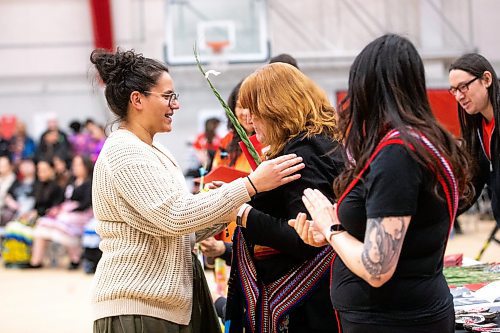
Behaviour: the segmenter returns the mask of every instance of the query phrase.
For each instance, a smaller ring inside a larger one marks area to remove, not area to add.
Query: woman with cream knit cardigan
[[[171,77],[166,66],[161,63],[130,51],[109,52],[96,49],[90,57],[105,85],[105,96],[110,109],[118,118],[120,126],[108,138],[95,165],[93,184],[93,207],[98,223],[97,231],[102,239],[100,246],[103,253],[95,275],[92,291],[92,304],[94,312],[94,332],[211,332],[208,326],[212,317],[213,305],[203,308],[203,295],[200,291],[206,285],[199,263],[193,261],[192,252],[196,239],[195,232],[230,221],[238,208],[257,192],[267,191],[300,178],[296,172],[304,167],[299,156],[289,155],[264,162],[246,178],[239,179],[208,192],[192,195],[187,188],[179,165],[168,150],[153,140],[154,134],[171,131],[174,112],[180,107]]]

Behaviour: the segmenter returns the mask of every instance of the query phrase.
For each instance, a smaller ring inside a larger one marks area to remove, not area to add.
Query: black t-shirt
[[[450,223],[446,202],[434,194],[433,176],[430,170],[423,167],[414,160],[403,145],[388,145],[381,150],[361,179],[340,204],[338,212],[340,221],[349,233],[363,243],[367,218],[398,216],[412,216],[404,241],[400,257],[393,277],[381,287],[375,288],[354,274],[347,268],[339,257],[335,260],[332,273],[331,296],[334,307],[345,314],[350,321],[379,324],[402,323],[424,323],[441,319],[447,315],[446,310],[453,306],[452,297],[442,272],[444,254]]]

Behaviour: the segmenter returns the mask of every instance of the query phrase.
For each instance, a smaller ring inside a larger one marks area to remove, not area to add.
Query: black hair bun
[[[140,54],[136,54],[133,50],[123,51],[119,49],[114,53],[101,49],[95,50],[91,53],[90,60],[96,67],[100,76],[106,85],[114,83],[119,83],[123,81],[126,76],[126,73],[131,71],[136,67],[139,62],[143,61],[144,57]]]

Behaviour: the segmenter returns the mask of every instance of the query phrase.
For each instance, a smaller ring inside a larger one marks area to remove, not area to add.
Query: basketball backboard
[[[166,38],[165,56],[167,65],[184,65],[195,64],[195,59],[193,53],[193,48],[196,42],[201,62],[209,63],[214,61],[232,63],[257,62],[267,62],[270,53],[268,38],[266,0],[171,0],[167,1]]]

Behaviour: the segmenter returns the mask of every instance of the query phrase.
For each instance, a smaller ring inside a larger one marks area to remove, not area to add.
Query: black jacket
[[[474,156],[477,163],[477,169],[474,178],[474,185],[476,193],[474,200],[475,203],[485,185],[487,185],[490,193],[492,209],[496,221],[500,226],[500,149],[496,143],[498,141],[493,139],[499,135],[499,131],[498,124],[495,124],[495,128],[492,134],[491,147],[490,146],[491,160],[487,157],[484,148],[484,141],[482,135],[482,130],[478,129],[477,134],[482,148],[475,152]]]
[[[332,185],[334,180],[342,170],[344,166],[340,145],[329,137],[317,135],[310,138],[296,137],[287,143],[282,154],[289,154],[294,153],[302,157],[306,167],[300,171],[301,178],[295,181],[268,192],[261,193],[255,196],[251,203],[254,208],[250,211],[247,221],[247,227],[242,231],[248,246],[261,245],[271,247],[281,252],[268,258],[255,261],[258,279],[266,284],[281,278],[293,268],[316,256],[322,249],[306,245],[288,224],[288,220],[296,217],[299,212],[308,213],[302,201],[303,191],[307,188],[318,189],[333,201],[334,197]],[[337,325],[329,297],[329,282],[327,277],[320,282],[306,300],[290,313],[290,321],[289,326],[290,332],[301,332],[305,330],[317,332],[337,332]],[[238,301],[233,301],[231,296],[228,302],[228,309],[241,306]],[[230,289],[230,295],[234,289],[232,282],[237,281],[233,276],[234,264],[231,271]],[[238,319],[230,313],[231,325],[235,325]]]

